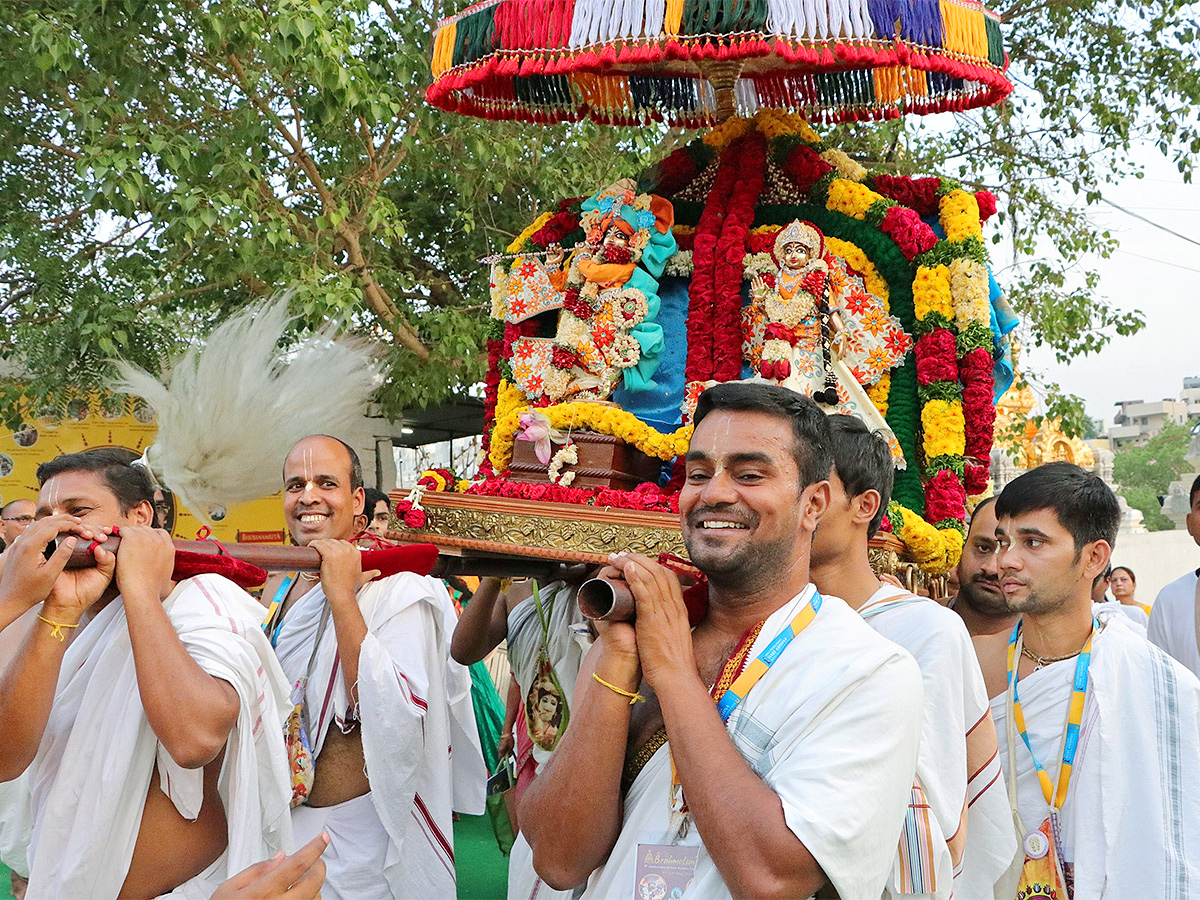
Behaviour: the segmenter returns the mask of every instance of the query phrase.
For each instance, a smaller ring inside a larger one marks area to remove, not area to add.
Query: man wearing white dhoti
[[[1150,611],[1147,635],[1150,640],[1200,677],[1200,568],[1187,572],[1161,589]],[[1189,513],[1186,519],[1187,530],[1195,542],[1200,546],[1200,475],[1191,484]]]
[[[579,673],[570,729],[520,805],[537,870],[548,883],[561,889],[587,880],[586,899],[681,895],[688,898],[807,897],[828,880],[844,900],[878,900],[891,867],[915,769],[921,710],[920,674],[910,655],[879,636],[839,599],[822,595],[807,581],[811,535],[828,502],[829,425],[814,402],[778,386],[729,382],[709,389],[699,399],[679,509],[690,558],[708,578],[705,615],[692,632],[676,575],[642,555],[617,553],[602,575],[626,580],[637,601],[637,622],[604,624]]]
[[[396,898],[452,898],[456,895],[451,812],[482,813],[487,774],[478,745],[467,670],[447,657],[456,616],[444,586],[438,580],[406,572],[371,582],[351,541],[364,501],[360,463],[354,451],[336,438],[315,435],[298,442],[284,462],[285,518],[294,542],[317,549],[322,559],[320,577],[273,577],[263,591],[272,606],[265,627],[292,688],[301,719],[291,740],[314,760],[307,780],[293,763],[296,788],[292,821],[298,843],[325,829],[332,839],[324,857],[327,879],[322,895],[328,900],[392,900]]]
[[[575,597],[578,583],[556,580],[540,587],[535,597],[530,585],[515,585],[503,592],[497,579],[485,579],[460,619],[454,635],[451,654],[464,665],[483,659],[503,640],[507,640],[507,654],[522,706],[533,710],[536,721],[531,727],[529,714],[517,717],[517,727],[525,730],[515,738],[517,783],[514,793],[517,802],[538,771],[548,761],[569,720],[569,706],[586,642],[574,630],[584,621]],[[547,886],[533,868],[531,847],[519,829],[508,859],[508,900],[569,900],[572,890],[557,891]],[[538,707],[554,709],[549,717],[539,714]],[[530,732],[538,732],[539,742],[534,741]],[[553,731],[547,728],[546,718],[552,723]]]
[[[1010,483],[996,502],[999,579],[1009,607],[1024,616],[1009,640],[1007,692],[992,701],[1013,806],[1026,858],[1021,885],[1048,884],[1061,896],[1084,900],[1148,897],[1175,899],[1200,896],[1200,788],[1194,774],[1200,770],[1200,680],[1133,631],[1120,616],[1103,625],[1094,618],[1090,590],[1094,576],[1106,568],[1120,520],[1120,508],[1110,489],[1098,478],[1066,462],[1040,466]]]
[[[997,741],[982,674],[968,633],[958,615],[933,601],[880,582],[869,565],[868,542],[879,527],[891,495],[894,469],[887,441],[853,416],[831,415],[833,469],[830,474],[831,499],[814,536],[811,578],[820,591],[840,597],[879,633],[911,653],[922,670],[924,707],[916,777],[893,868],[883,895],[978,899],[1014,894],[1017,842],[999,763]]]
[[[287,781],[281,733],[287,686],[257,625],[258,605],[232,582],[212,574],[172,582],[174,551],[168,534],[150,529],[153,491],[147,475],[114,451],[101,450],[61,457],[39,467],[39,521],[10,550],[3,581],[19,578],[17,593],[29,605],[41,604],[38,622],[0,685],[0,728],[7,737],[0,773],[8,779],[28,768],[32,831],[28,852],[28,899],[151,897],[174,890],[181,896],[206,898],[231,875],[290,846]],[[47,563],[40,552],[59,535],[102,536],[101,526],[120,526],[122,542],[118,558],[98,547],[96,568],[62,572],[62,557]]]

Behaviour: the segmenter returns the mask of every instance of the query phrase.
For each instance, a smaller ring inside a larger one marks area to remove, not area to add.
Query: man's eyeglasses
[[[0,520],[4,521],[17,522],[26,525],[32,524],[35,520],[34,516],[28,515],[22,516],[0,517]]]

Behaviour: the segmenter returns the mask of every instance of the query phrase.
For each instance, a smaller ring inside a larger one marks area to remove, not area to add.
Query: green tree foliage
[[[381,395],[388,412],[432,400],[483,377],[488,272],[476,259],[505,246],[535,215],[540,203],[638,169],[651,148],[613,130],[502,125],[445,115],[423,105],[429,74],[426,49],[440,6],[397,0],[15,0],[0,5],[0,78],[5,126],[0,134],[0,354],[14,363],[38,407],[105,383],[107,359],[118,355],[154,369],[232,310],[285,288],[306,325],[334,316],[378,338],[393,372]],[[3,414],[11,420],[16,393],[11,384],[0,395]]]
[[[1061,363],[1099,350],[1115,336],[1133,334],[1145,324],[1141,312],[1124,310],[1098,292],[1099,278],[1087,264],[1116,250],[1115,238],[1088,218],[1088,210],[1103,201],[1106,184],[1142,174],[1137,155],[1153,147],[1172,160],[1185,180],[1190,181],[1200,150],[1200,70],[1196,66],[1200,26],[1200,5],[1172,0],[1014,0],[994,7],[1002,15],[1015,90],[1004,105],[975,113],[909,120],[866,134],[861,127],[848,128],[866,160],[883,160],[916,174],[942,173],[996,193],[1000,200],[999,228],[991,228],[993,265],[1008,297],[1024,321],[1020,335],[1026,347],[1049,346]],[[1051,411],[1072,435],[1083,432],[1083,402],[1050,383],[1041,383]]]
[[[1146,526],[1150,531],[1171,530],[1175,524],[1161,512],[1160,497],[1166,494],[1171,483],[1190,470],[1185,458],[1191,432],[1188,426],[1169,424],[1157,435],[1142,445],[1122,448],[1114,454],[1114,479],[1118,485],[1118,493],[1125,497],[1130,506],[1138,509],[1143,513]]]
[[[681,136],[670,132],[489,123],[443,114],[424,106],[430,35],[444,8],[440,0],[6,0],[0,7],[0,356],[20,374],[39,409],[106,381],[105,360],[117,355],[154,368],[235,308],[287,287],[306,325],[333,316],[379,339],[392,373],[381,398],[390,413],[477,382],[483,370],[488,276],[476,259],[504,247],[550,199],[588,192],[664,153]],[[942,173],[999,191],[1004,239],[1024,266],[1005,286],[1029,326],[1024,340],[1051,345],[1064,358],[1099,349],[1114,333],[1132,333],[1142,321],[1094,295],[1095,276],[1076,272],[1083,256],[1111,252],[1112,241],[1083,215],[1108,179],[1133,172],[1130,149],[1148,136],[1188,174],[1199,140],[1200,79],[1193,64],[1197,10],[1168,0],[1066,0],[1060,3],[1018,0],[1004,12],[1017,90],[1004,108],[945,119],[842,129],[846,144],[865,158],[920,174]],[[18,391],[0,382],[0,414],[12,421]]]

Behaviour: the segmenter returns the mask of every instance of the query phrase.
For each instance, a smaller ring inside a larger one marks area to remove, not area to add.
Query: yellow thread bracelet
[[[623,697],[629,698],[629,704],[631,705],[646,700],[640,693],[626,691],[604,680],[597,673],[592,674],[593,679],[603,686]]]
[[[39,614],[37,618],[51,626],[51,636],[56,638],[61,642],[65,641],[65,635],[62,629],[73,629],[78,627],[79,623],[70,624],[55,622]]]

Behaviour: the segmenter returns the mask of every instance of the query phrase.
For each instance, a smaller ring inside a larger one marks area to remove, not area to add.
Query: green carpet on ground
[[[462,900],[504,900],[507,892],[507,859],[499,852],[488,816],[465,816],[455,824],[455,851],[458,886],[458,897]],[[0,863],[0,900],[11,900],[9,870]]]
[[[464,816],[454,825],[454,840],[458,893],[459,900],[504,900],[507,893],[508,859],[500,853],[488,816]]]

